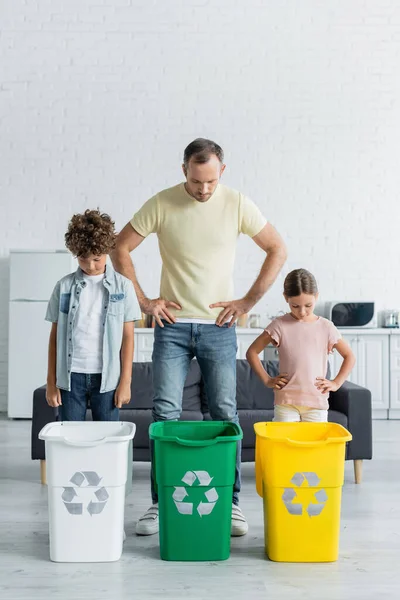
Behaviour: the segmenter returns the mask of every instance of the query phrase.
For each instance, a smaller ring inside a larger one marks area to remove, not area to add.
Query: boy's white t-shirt
[[[82,290],[78,308],[76,312],[73,330],[73,354],[72,359],[71,372],[80,373],[94,374],[102,372],[103,338],[103,326],[106,308],[106,290],[103,283],[104,278],[104,274],[93,276],[83,275],[86,285]]]

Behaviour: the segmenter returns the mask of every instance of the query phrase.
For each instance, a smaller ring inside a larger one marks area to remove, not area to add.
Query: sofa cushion
[[[254,424],[260,422],[268,422],[273,420],[273,409],[246,409],[238,411],[239,421],[241,427],[243,431],[243,439],[242,444],[243,448],[251,448],[255,446],[255,439]]]
[[[333,422],[341,425],[347,429],[348,429],[348,420],[347,416],[343,413],[339,412],[335,410],[329,410],[328,413],[328,420],[329,422]]]
[[[136,427],[135,435],[133,441],[134,448],[149,448],[149,439],[148,430],[153,421],[152,416],[152,411],[147,409],[128,409],[120,413],[120,421],[126,421],[135,423]],[[180,419],[186,421],[199,421],[203,420],[203,414],[199,411],[193,411],[183,410]]]
[[[145,362],[143,363],[133,363],[133,367],[131,389],[131,401],[121,409],[120,420],[123,420],[123,411],[127,409],[152,409],[153,405],[152,362]],[[190,411],[196,411],[200,410],[201,376],[200,370],[197,361],[192,360],[183,392],[183,409]]]
[[[249,364],[246,360],[237,360],[237,384],[236,395],[238,410],[245,409],[260,409],[264,410],[273,408],[274,400],[273,390],[265,386],[251,368]],[[274,376],[276,369],[276,363],[270,361],[266,362],[262,362],[264,367],[270,375]]]
[[[242,448],[249,448],[254,447],[255,443],[254,423],[261,422],[272,421],[273,417],[273,409],[246,409],[238,411],[239,422],[243,432]],[[204,413],[204,420],[211,420],[211,417],[209,413]]]

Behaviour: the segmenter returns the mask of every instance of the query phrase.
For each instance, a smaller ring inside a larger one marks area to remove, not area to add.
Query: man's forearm
[[[134,267],[129,253],[123,250],[116,249],[112,252],[110,256],[114,267],[117,272],[123,275],[132,281],[136,294],[141,309],[144,313],[144,305],[147,298],[146,297],[138,281]]]
[[[274,283],[286,260],[287,256],[285,248],[284,247],[269,251],[263,264],[259,274],[255,282],[245,296],[254,306],[264,295],[272,285]]]

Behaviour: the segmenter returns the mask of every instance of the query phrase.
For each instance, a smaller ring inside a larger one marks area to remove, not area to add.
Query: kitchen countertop
[[[264,329],[262,328],[251,328],[237,327],[236,329],[237,333],[253,334],[253,333],[258,335],[264,331]],[[135,326],[135,333],[150,333],[154,331],[154,328],[142,328]]]
[[[381,334],[390,335],[400,335],[400,328],[342,328],[338,327],[339,331],[344,334],[365,335],[383,335]],[[256,334],[258,335],[265,330],[262,328],[251,328],[237,327],[237,333],[252,334]],[[145,328],[135,327],[135,333],[150,333],[154,331],[154,328]]]
[[[338,327],[338,330],[342,333],[346,334],[367,335],[365,334],[372,335],[379,335],[386,334],[384,335],[399,334],[400,332],[400,328],[342,328]]]

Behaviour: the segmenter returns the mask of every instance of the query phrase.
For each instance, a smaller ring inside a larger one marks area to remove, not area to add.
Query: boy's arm
[[[48,369],[47,374],[46,397],[48,404],[53,407],[57,407],[61,405],[61,395],[60,391],[56,386],[56,367],[57,345],[57,323],[53,321],[49,338],[48,355]]]
[[[334,345],[334,347],[344,359],[340,369],[335,378],[331,381],[322,377],[318,378],[315,385],[321,393],[327,393],[330,391],[336,391],[343,385],[354,366],[356,361],[355,357],[348,343],[345,340],[341,339]]]
[[[251,345],[247,351],[246,357],[251,367],[264,384],[265,386],[277,389],[281,389],[288,383],[287,374],[280,374],[276,377],[270,377],[263,367],[259,355],[273,340],[270,334],[264,331]]]
[[[124,323],[122,344],[120,353],[121,361],[121,374],[120,381],[115,394],[115,404],[117,408],[121,408],[123,404],[127,404],[130,402],[131,394],[131,386],[132,368],[134,349],[134,321]]]

